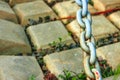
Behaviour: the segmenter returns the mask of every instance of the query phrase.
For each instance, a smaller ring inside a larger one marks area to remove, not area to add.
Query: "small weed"
[[[70,36],[72,36],[72,32],[69,31],[68,34]]]
[[[97,47],[101,47],[107,45],[115,43],[120,41],[120,34],[116,32],[112,34],[108,34],[108,36],[100,39],[98,39],[97,43]]]
[[[36,80],[34,75],[31,75],[29,78],[29,80]]]
[[[118,65],[116,69],[114,71],[114,75],[115,75],[113,79],[113,80],[117,80],[119,76],[120,72],[120,65]]]
[[[101,73],[103,78],[109,77],[115,75],[113,80],[117,80],[118,77],[120,73],[120,65],[114,70],[111,69],[113,68],[109,66],[106,60],[100,60],[99,63],[100,63]],[[64,70],[63,73],[65,74],[61,75],[60,73],[59,78],[61,78],[63,80],[86,80],[86,76],[85,72],[79,73],[81,74],[76,74],[76,73],[68,70]],[[89,67],[91,68],[95,67],[93,66]]]
[[[120,74],[120,65],[118,65],[118,67],[114,70],[113,71],[112,67],[110,67],[106,60],[103,60],[99,61],[102,74],[103,79],[104,78],[109,77],[115,75],[117,75],[113,77],[115,78],[112,80],[116,80],[118,78],[118,74]]]
[[[57,42],[55,41],[51,42],[53,43],[49,43],[49,46],[53,47],[57,45]]]
[[[48,22],[52,21],[51,17],[50,16],[47,16],[43,17],[39,17],[38,20],[30,19],[32,18],[28,19],[28,24],[25,26],[27,27],[32,25],[36,25],[44,22]]]
[[[116,69],[115,68],[114,73],[115,75],[120,74],[120,65],[118,65]]]
[[[54,47],[56,47],[61,44],[62,40],[63,39],[59,37],[58,40],[60,41],[56,42],[58,41],[54,41],[51,43],[49,43],[49,46]]]
[[[43,22],[42,16],[41,18],[40,16],[38,22],[41,23]]]
[[[101,70],[102,77],[104,78],[114,75],[114,73],[111,66],[110,67],[106,60],[100,60],[99,62]]]
[[[34,25],[38,23],[36,21],[32,19],[28,19],[29,23],[29,25]]]
[[[45,16],[44,18],[45,22],[49,22],[50,20],[50,16]]]
[[[37,46],[33,46],[32,48],[34,52],[35,51],[37,50]]]
[[[94,4],[92,0],[89,0],[89,4],[93,6]]]
[[[64,49],[62,48],[66,45],[63,43],[63,39],[60,37],[59,36],[58,41],[54,41],[48,45],[50,46],[56,50],[56,51],[60,51]]]
[[[77,74],[74,72],[66,70],[62,71],[65,73],[63,75],[59,75],[59,79],[60,78],[64,80],[85,80],[86,79],[86,75],[83,73]]]

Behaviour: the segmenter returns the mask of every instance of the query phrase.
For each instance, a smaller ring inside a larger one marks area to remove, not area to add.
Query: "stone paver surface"
[[[77,21],[78,20],[74,20],[67,25],[66,26],[67,30],[71,32],[79,38],[80,37],[81,29]]]
[[[49,43],[52,43],[54,41],[58,42],[60,37],[62,40],[62,42],[64,42],[69,45],[70,43],[74,43],[73,39],[69,36],[67,31],[64,26],[60,21],[54,21],[52,22],[40,24],[34,26],[30,26],[27,30],[27,31],[30,36],[33,43],[36,48],[37,46],[37,50],[40,50],[41,48],[44,49],[42,48],[46,49],[44,48],[49,48]]]
[[[31,51],[30,45],[28,41],[27,37],[23,29],[20,25],[7,21],[3,20],[0,19],[0,54],[4,54],[3,55],[7,54],[11,54],[26,53],[30,53]]]
[[[70,1],[66,1],[58,3],[57,4],[53,6],[54,11],[57,13],[60,18],[62,18],[70,16],[75,16],[76,15],[76,11],[81,8],[73,1],[75,0],[68,0]],[[93,7],[89,5],[89,8],[90,12],[96,12],[96,11]],[[69,21],[70,20],[62,20],[64,24],[67,24]]]
[[[119,42],[117,43],[116,43],[102,47],[98,48],[97,51],[98,56],[100,56],[107,60],[108,62],[114,69],[118,67],[116,66],[119,66],[120,64],[119,60],[120,62],[120,42]]]
[[[7,5],[9,4],[3,1],[0,1],[0,19],[3,19],[11,21],[17,23],[17,18],[14,12],[10,7],[11,6]]]
[[[111,14],[108,16],[107,17],[108,19],[120,29],[120,11],[116,11],[118,12],[115,12]]]
[[[21,56],[23,57],[19,56],[0,56],[0,80],[29,80],[29,76],[30,78],[33,74],[35,76],[36,80],[44,80],[43,78],[43,74],[35,58],[33,57]]]
[[[69,0],[71,1],[66,1],[58,3],[57,4],[53,6],[54,11],[57,13],[60,18],[62,18],[70,16],[75,16],[76,15],[76,11],[80,8],[76,3],[71,3],[75,0]],[[66,25],[68,22],[68,20],[62,20]],[[63,14],[63,12],[64,12],[64,13]]]
[[[104,16],[100,15],[101,16],[95,16],[91,17],[93,18],[93,24],[92,22],[93,26],[92,24],[93,29],[92,27],[93,34],[96,38],[97,39],[101,37],[105,37],[109,34],[112,34],[116,32],[120,32],[119,31],[112,23],[109,23],[111,22],[107,20]]]
[[[111,9],[115,8],[120,7],[120,0],[93,0],[94,4],[94,6],[97,10],[102,11],[109,9]]]
[[[109,34],[112,34],[116,32],[120,32],[119,31],[112,23],[109,22],[111,21],[109,21],[102,15],[98,16],[94,16],[91,18],[93,18],[92,22],[93,20],[92,27],[93,34],[95,37],[97,41],[99,39],[105,37]],[[81,30],[79,25],[76,20],[74,21],[73,21],[66,26],[67,29],[72,32],[79,38]]]
[[[28,24],[30,22],[27,20],[32,19],[38,21],[40,16],[41,17],[44,19],[44,17],[49,16],[53,19],[53,18],[58,17],[56,15],[52,10],[46,3],[41,0],[39,0],[35,1],[26,3],[18,4],[15,6],[14,5],[14,10],[16,13],[19,19],[20,23],[20,24],[24,26]]]
[[[104,80],[120,80],[120,75],[115,75],[117,76],[113,76],[103,79]]]
[[[63,70],[67,70],[72,71],[78,73],[80,73],[83,69],[83,55],[82,57],[83,52],[80,48],[76,48],[76,49],[67,50],[67,51],[58,52],[48,55],[45,56],[44,59],[45,62],[47,67],[51,72],[52,73],[54,73],[57,77],[61,74],[63,74]]]
[[[9,0],[9,2],[10,6],[14,6],[14,5],[26,2],[36,1],[34,0]]]

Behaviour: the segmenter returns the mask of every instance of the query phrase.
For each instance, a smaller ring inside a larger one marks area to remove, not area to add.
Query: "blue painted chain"
[[[87,77],[89,80],[92,79],[98,80],[102,80],[102,78],[100,68],[98,61],[96,57],[96,47],[95,40],[92,34],[92,30],[91,26],[92,22],[92,18],[90,12],[88,10],[88,1],[90,0],[76,0],[76,3],[82,8],[78,10],[76,15],[77,19],[78,22],[80,26],[83,30],[80,35],[80,40],[79,38],[81,47],[84,51],[84,66],[85,72],[87,76]],[[91,70],[90,65],[94,65],[94,69],[93,67]]]

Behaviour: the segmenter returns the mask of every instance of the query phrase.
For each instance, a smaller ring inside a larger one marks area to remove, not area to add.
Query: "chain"
[[[92,22],[92,18],[90,12],[88,10],[88,1],[90,0],[76,0],[76,2],[80,7],[81,5],[81,9],[78,10],[76,16],[77,20],[79,24],[82,29],[82,31],[80,35],[80,40],[79,38],[81,47],[84,51],[84,66],[85,72],[87,76],[87,78],[90,80],[90,79],[94,80],[92,79],[98,80],[102,80],[102,78],[100,68],[98,61],[96,57],[96,45],[95,40],[92,34],[92,30],[91,26]],[[93,66],[91,70],[91,65]]]

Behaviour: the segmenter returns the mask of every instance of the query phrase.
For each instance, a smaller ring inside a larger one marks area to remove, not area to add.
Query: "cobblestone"
[[[75,0],[69,0],[71,1],[66,1],[58,3],[53,6],[54,11],[57,13],[60,18],[62,18],[70,16],[75,16],[76,15],[76,11],[81,8],[73,1]],[[93,7],[89,5],[89,8],[90,12],[95,12],[96,11]],[[64,24],[67,24],[69,21],[70,20],[62,20]],[[64,14],[63,15],[63,13],[64,13]]]
[[[78,20],[74,20],[71,22],[67,25],[66,24],[66,29],[67,27],[68,31],[72,32],[72,34],[73,34],[79,38],[80,37],[81,29],[77,21]]]
[[[117,26],[120,30],[120,11],[119,11],[112,13],[108,16],[107,17],[112,23],[116,25],[116,28]]]
[[[53,6],[54,11],[58,14],[60,18],[62,18],[70,16],[75,16],[76,15],[76,11],[80,8],[79,7],[76,3],[71,3],[75,0],[69,0],[71,1],[66,1],[58,3]],[[68,22],[68,20],[63,20],[62,19],[63,23],[67,24]],[[64,11],[64,15],[63,13]],[[70,6],[71,6],[71,7],[70,8]]]
[[[98,16],[93,16],[93,22],[92,27],[93,35],[95,36],[96,40],[97,40],[101,38],[108,36],[108,34],[112,34],[116,32],[120,32],[119,31],[112,23],[109,22],[111,21],[109,21],[102,15]],[[74,34],[79,38],[81,30],[79,25],[76,20],[72,22],[66,26],[68,30],[72,32]]]
[[[15,14],[8,4],[6,2],[2,1],[0,1],[0,19],[3,19],[11,21],[17,23],[17,21],[18,23],[17,18]]]
[[[97,10],[102,11],[109,9],[111,9],[115,8],[120,7],[120,0],[113,0],[115,1],[111,0],[93,0],[94,4],[94,6]]]
[[[75,43],[72,38],[68,35],[68,33],[63,24],[59,21],[54,21],[52,22],[40,24],[34,26],[30,26],[27,30],[28,34],[29,34],[34,45],[37,49],[38,51],[42,48],[43,49],[49,48],[49,44],[55,41],[55,42],[59,42],[59,38],[61,38],[63,43],[64,41],[66,44]]]
[[[112,34],[116,32],[120,32],[119,31],[112,23],[109,23],[111,22],[107,20],[104,16],[100,15],[101,16],[93,16],[93,27],[92,25],[93,29],[92,27],[93,34],[96,38],[96,40],[100,38],[105,37],[109,34]]]
[[[29,19],[32,19],[38,21],[39,19],[39,17],[45,18],[43,17],[50,16],[53,20],[53,18],[58,17],[56,15],[52,10],[46,3],[41,0],[39,0],[35,1],[26,3],[18,4],[14,7],[14,11],[15,11],[19,19],[21,25],[24,26],[28,24],[29,24]]]
[[[52,73],[56,75],[57,77],[61,74],[63,74],[63,70],[67,70],[75,72],[76,74],[81,72],[83,69],[82,60],[83,62],[83,57],[82,56],[83,52],[80,48],[76,48],[76,49],[67,50],[67,51],[58,52],[48,55],[47,54],[44,58],[45,63],[47,67],[51,72]]]
[[[29,80],[29,78],[33,75],[35,76],[36,80],[44,80],[43,78],[43,74],[35,58],[33,57],[21,56],[23,57],[17,56],[0,56],[0,80]]]
[[[120,61],[119,63],[120,59],[120,45],[119,47],[120,43],[119,41],[118,43],[116,43],[102,47],[98,48],[97,50],[97,54],[107,60],[109,64],[113,67],[113,69],[117,68],[118,65],[119,67]]]
[[[9,0],[9,2],[8,2],[10,6],[14,6],[14,5],[26,2],[36,1],[34,0]]]
[[[120,75],[115,75],[117,76],[113,76],[103,79],[104,80],[120,80]]]
[[[31,49],[27,38],[23,29],[21,26],[11,22],[3,20],[0,20],[0,54],[6,55],[7,54],[12,55],[20,53],[31,53]]]

